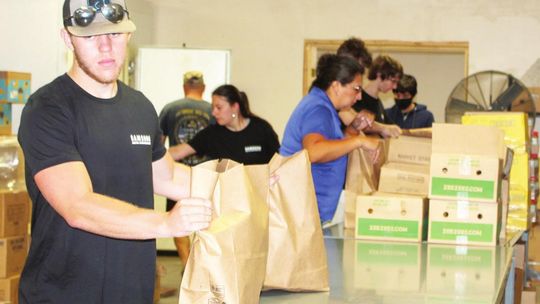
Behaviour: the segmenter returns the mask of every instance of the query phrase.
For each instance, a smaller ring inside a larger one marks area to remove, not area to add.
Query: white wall
[[[0,48],[0,70],[6,70],[32,73],[31,87],[33,91],[51,80],[65,70],[65,53],[62,48],[63,44],[60,37],[62,0],[0,0],[0,27],[2,34],[2,42]]]
[[[269,120],[280,136],[290,113],[302,95],[303,39],[343,39],[353,35],[366,39],[382,39],[412,41],[470,41],[470,73],[488,69],[505,71],[519,78],[539,58],[540,50],[540,0],[511,1],[495,0],[373,0],[369,1],[347,0],[174,0],[128,0],[128,6],[138,27],[131,45],[185,46],[195,48],[231,49],[231,82],[248,93],[254,112]],[[0,0],[0,27],[3,37],[0,49],[0,70],[31,71],[33,91],[65,71],[65,49],[59,37],[62,0]]]
[[[488,69],[501,70],[521,77],[540,55],[540,6],[540,1],[464,0],[373,0],[369,1],[347,0],[220,0],[156,0],[155,4],[160,17],[157,21],[155,41],[168,45],[186,45],[190,47],[231,49],[231,82],[248,93],[254,112],[270,120],[280,137],[290,113],[302,96],[303,39],[345,39],[352,35],[367,39],[379,39],[413,41],[470,41],[470,73]]]

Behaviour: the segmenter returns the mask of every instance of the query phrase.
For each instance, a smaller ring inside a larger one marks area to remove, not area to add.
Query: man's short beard
[[[82,60],[80,60],[81,56],[78,54],[77,49],[74,49],[74,61],[75,59],[78,65],[89,77],[102,84],[110,84],[116,82],[119,76],[120,72],[120,68],[118,68],[115,74],[112,79],[105,78],[100,76],[93,72],[91,70]]]

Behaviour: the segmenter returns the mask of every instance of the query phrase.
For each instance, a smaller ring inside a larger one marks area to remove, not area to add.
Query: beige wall
[[[268,119],[281,137],[285,125],[292,110],[302,96],[303,39],[343,39],[353,35],[372,40],[382,39],[412,41],[470,41],[469,73],[490,69],[501,70],[513,74],[519,78],[540,55],[540,40],[534,38],[540,36],[540,2],[535,0],[516,1],[464,0],[441,0],[437,1],[411,0],[396,1],[384,0],[361,1],[355,0],[250,0],[190,0],[186,1],[170,0],[154,0],[159,17],[156,21],[155,41],[164,45],[232,49],[231,82],[247,92],[250,98],[254,112]]]
[[[412,41],[468,41],[470,45],[469,73],[490,69],[511,73],[519,78],[540,56],[540,2],[536,0],[511,1],[495,0],[440,0],[436,1],[418,0],[404,0],[400,1],[382,0],[363,1],[353,0],[154,0],[128,0],[132,16],[139,26],[131,45],[154,45],[230,49],[232,54],[231,81],[249,94],[254,112],[268,119],[274,126],[280,137],[290,113],[302,95],[303,39],[343,39],[353,35],[368,39],[378,40],[382,39]],[[65,71],[64,47],[59,38],[61,0],[1,0],[0,25],[3,37],[0,52],[0,70],[15,70],[32,72],[33,77],[32,86],[34,91],[57,75]]]

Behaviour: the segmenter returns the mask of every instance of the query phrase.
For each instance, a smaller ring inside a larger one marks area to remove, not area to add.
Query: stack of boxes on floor
[[[0,71],[0,303],[7,303],[16,304],[19,279],[27,255],[29,240],[29,224],[31,205],[24,183],[24,162],[22,152],[17,142],[16,137],[12,135],[12,105],[17,104],[25,104],[30,94],[30,74],[26,73]]]

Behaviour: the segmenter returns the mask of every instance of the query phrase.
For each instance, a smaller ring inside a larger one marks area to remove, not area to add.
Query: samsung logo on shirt
[[[262,147],[260,146],[247,146],[244,148],[245,152],[245,153],[249,153],[260,152],[262,151]]]
[[[151,137],[148,135],[132,134],[130,136],[132,144],[133,145],[151,145]]]

